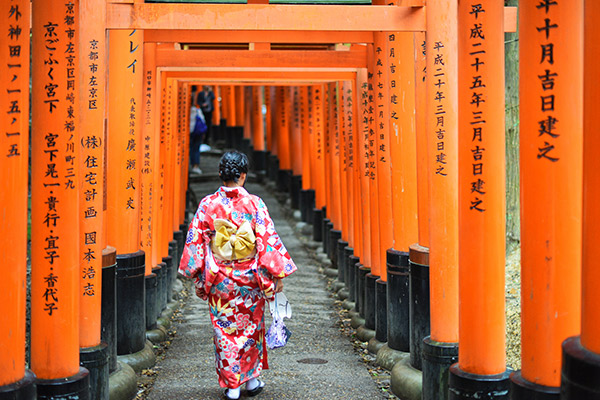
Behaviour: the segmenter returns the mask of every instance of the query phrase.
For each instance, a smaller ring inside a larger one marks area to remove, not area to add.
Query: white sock
[[[240,387],[234,389],[230,388],[227,389],[227,396],[230,398],[235,399],[239,399],[240,395]]]
[[[253,390],[259,386],[259,380],[256,378],[252,378],[246,382],[246,389],[249,390]]]

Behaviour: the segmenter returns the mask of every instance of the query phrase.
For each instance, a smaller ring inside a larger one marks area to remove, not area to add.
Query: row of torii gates
[[[1,5],[0,122],[2,209],[0,252],[4,258],[0,288],[0,399],[72,399],[109,398],[100,378],[116,368],[115,353],[128,356],[146,350],[146,329],[152,329],[167,305],[185,229],[190,95],[193,86],[209,84],[220,94],[214,120],[235,138],[238,126],[259,170],[270,159],[284,188],[289,181],[305,219],[315,227],[315,239],[323,240],[369,331],[395,351],[411,352],[411,367],[423,370],[422,398],[600,399],[600,270],[592,265],[600,249],[594,242],[600,214],[596,205],[600,189],[600,158],[594,153],[600,142],[593,120],[600,106],[600,2],[585,0],[541,0],[520,2],[520,142],[522,233],[522,370],[511,373],[506,368],[504,290],[505,236],[504,31],[516,31],[516,11],[497,0],[374,0],[372,5],[297,5],[248,0],[248,4],[167,4],[128,0],[4,0]],[[427,276],[430,305],[426,331],[414,333],[410,281]],[[27,228],[28,183],[31,187],[31,363],[26,369]],[[396,325],[407,325],[408,331],[394,332]]]

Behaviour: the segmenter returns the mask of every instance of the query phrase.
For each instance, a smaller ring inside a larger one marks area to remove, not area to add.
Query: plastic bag
[[[290,318],[292,314],[290,305],[286,297],[283,293],[277,293],[274,300],[269,303],[270,309],[273,319],[273,321],[265,336],[267,346],[271,349],[282,347],[286,345],[292,333],[285,325],[283,321],[284,318]]]

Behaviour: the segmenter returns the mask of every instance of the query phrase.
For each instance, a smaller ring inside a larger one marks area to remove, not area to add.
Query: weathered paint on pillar
[[[234,86],[235,94],[235,103],[236,117],[235,115],[236,126],[243,126],[245,119],[245,97],[244,86],[236,85],[238,86]],[[244,130],[244,136],[246,139],[246,133]]]
[[[213,92],[215,95],[213,106],[213,126],[217,126],[220,124],[220,120],[222,116],[221,103],[222,105],[221,94],[221,86],[215,85],[213,85],[212,88]]]
[[[2,133],[0,137],[0,179],[4,188],[0,192],[0,202],[3,208],[0,219],[0,252],[3,256],[2,279],[0,283],[0,324],[3,328],[0,332],[0,387],[17,382],[25,377],[26,288],[28,167],[29,141],[29,103],[30,7],[30,0],[14,0],[0,6],[0,26],[7,27],[8,32],[0,36],[0,46],[3,56],[0,65],[0,74],[5,80],[5,89],[0,94],[0,110],[4,111],[0,116],[0,128]]]
[[[369,137],[367,138],[368,150],[368,170],[370,195],[370,218],[367,222],[370,230],[370,248],[371,254],[370,258],[371,264],[367,266],[371,267],[371,274],[375,276],[380,276],[380,265],[381,259],[380,248],[379,214],[379,198],[377,178],[378,171],[377,166],[377,111],[375,98],[377,94],[374,88],[376,84],[375,77],[375,49],[374,45],[367,45],[367,51],[368,83]]]
[[[583,24],[583,2],[579,0],[556,0],[548,3],[520,1],[520,135],[522,268],[521,272],[522,314],[522,377],[536,384],[555,387],[560,385],[561,344],[565,338],[579,334],[580,329],[581,285],[582,144],[583,56],[582,30]]]
[[[600,293],[597,289],[600,284],[600,271],[597,267],[597,261],[600,257],[600,249],[597,245],[597,231],[600,221],[600,211],[598,204],[600,185],[600,169],[598,164],[600,160],[595,151],[600,144],[600,139],[595,118],[599,115],[600,97],[600,63],[598,59],[600,52],[600,26],[597,22],[600,15],[600,3],[585,1],[584,70],[584,85],[583,156],[583,242],[582,265],[582,309],[581,342],[585,348],[600,355]]]
[[[459,311],[459,336],[460,340],[458,364],[462,371],[479,375],[501,374],[506,370],[505,347],[505,221],[505,149],[504,124],[504,12],[502,3],[494,0],[460,1],[458,12],[459,104]]]
[[[379,265],[377,269],[382,281],[387,281],[386,251],[394,246],[394,223],[392,209],[392,194],[390,140],[390,111],[389,76],[390,70],[389,57],[388,34],[383,32],[374,32],[374,49],[375,53],[374,72],[373,80],[374,84],[375,118],[376,170],[377,192],[379,220]]]
[[[291,102],[290,109],[291,113],[290,130],[290,152],[293,175],[300,176],[302,173],[302,156],[303,152],[302,141],[302,133],[300,119],[300,111],[299,88],[295,86],[290,89],[290,98]]]
[[[260,86],[252,86],[252,140],[254,151],[266,151],[264,124],[262,111],[263,103],[263,91],[264,87]]]
[[[358,135],[358,166],[360,189],[360,199],[362,219],[357,225],[358,230],[357,234],[362,236],[362,248],[360,257],[363,265],[367,266],[371,266],[371,230],[365,227],[371,219],[370,195],[369,158],[370,150],[369,146],[371,109],[371,105],[369,101],[370,92],[369,89],[368,72],[366,68],[358,69],[356,86],[360,97],[359,105],[358,128],[357,137]]]
[[[330,218],[334,225],[334,229],[342,230],[341,188],[340,175],[340,158],[339,149],[340,135],[337,88],[337,82],[328,83],[328,113],[329,129],[326,142],[328,143],[329,167],[328,180],[329,178],[329,199],[327,211]]]
[[[320,209],[326,206],[325,168],[324,131],[325,122],[324,117],[324,85],[313,85],[312,90],[313,119],[314,141],[315,145],[314,147],[315,161],[313,165],[315,165],[315,173],[313,176],[315,179],[315,190],[316,208]]]
[[[312,187],[311,172],[311,153],[312,149],[311,142],[311,136],[312,132],[311,119],[309,108],[309,104],[310,100],[309,95],[309,86],[301,86],[299,89],[299,99],[301,132],[302,158],[301,166],[302,165],[302,190],[308,190]]]
[[[141,196],[146,199],[141,208],[140,222],[141,226],[141,245],[146,257],[146,275],[148,270],[162,262],[162,258],[159,252],[159,237],[158,233],[160,173],[159,160],[160,137],[157,124],[158,100],[156,66],[156,43],[144,43],[144,58],[143,93],[142,97],[143,109],[142,127],[143,139],[141,178]]]
[[[418,240],[417,185],[417,164],[415,100],[415,67],[414,34],[401,32],[386,33],[388,42],[389,81],[390,127],[389,138],[392,169],[391,176],[394,249],[408,253],[409,246]]]
[[[418,244],[424,247],[429,247],[430,207],[430,181],[431,175],[429,171],[428,152],[427,115],[426,90],[426,38],[424,32],[415,32],[414,37],[415,65],[415,106],[416,116],[415,120],[416,136],[417,192],[418,232]]]
[[[272,139],[273,133],[272,119],[273,119],[274,106],[275,88],[272,86],[267,86],[264,88],[266,112],[265,117],[265,135],[266,149],[273,154],[273,143]]]
[[[276,98],[277,105],[276,106],[278,111],[277,115],[278,119],[277,142],[280,170],[291,170],[290,143],[290,91],[288,86],[277,87]]]
[[[355,81],[344,81],[341,86],[342,99],[340,103],[343,111],[342,116],[343,135],[344,145],[344,173],[346,181],[346,191],[341,195],[346,204],[347,232],[347,237],[350,247],[354,248],[356,244],[355,233],[355,226],[356,220],[354,200],[355,200],[354,173],[354,159],[355,115],[354,89],[355,85]]]
[[[107,175],[107,208],[107,240],[109,245],[115,247],[119,254],[133,253],[139,250],[139,190],[140,178],[139,169],[141,138],[140,122],[142,106],[141,99],[143,71],[143,32],[134,30],[110,30],[109,35],[109,65],[108,134]]]
[[[80,348],[99,346],[101,338],[102,252],[105,232],[103,227],[104,211],[105,131],[106,55],[106,37],[104,19],[106,12],[105,1],[83,0],[79,4],[81,22],[79,32],[80,53],[84,55],[79,58],[79,75],[80,92],[79,111],[81,139],[78,144],[81,152],[79,159],[82,176],[94,175],[94,180],[82,179],[80,194],[80,264],[81,268],[80,331]],[[96,210],[95,214],[89,211]]]
[[[458,148],[458,124],[457,117],[458,105],[457,72],[458,68],[457,51],[457,0],[429,0],[427,18],[427,132],[429,140],[429,162],[431,170],[430,187],[431,204],[430,213],[431,228],[430,235],[430,268],[431,340],[454,343],[458,341]]]
[[[79,305],[80,301],[79,206],[79,158],[80,154],[76,96],[78,92],[77,60],[74,53],[77,46],[77,11],[73,4],[57,3],[53,1],[37,1],[33,4],[32,51],[36,56],[32,58],[32,156],[31,271],[31,367],[38,379],[54,379],[73,376],[79,371]],[[97,178],[93,175],[81,177],[92,180]],[[26,149],[21,149],[21,154],[26,157]]]
[[[347,158],[346,137],[345,114],[344,107],[343,80],[337,83],[334,107],[337,115],[337,140],[336,149],[338,156],[339,179],[340,221],[341,236],[342,240],[349,242],[349,226],[348,203],[349,191],[347,177]]]

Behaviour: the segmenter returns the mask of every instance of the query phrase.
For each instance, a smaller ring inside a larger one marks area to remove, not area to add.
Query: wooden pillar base
[[[448,382],[450,366],[458,361],[458,343],[437,342],[432,340],[428,335],[423,341],[423,361],[422,370],[423,374],[422,395],[422,400],[448,400]]]
[[[346,258],[345,249],[348,245],[348,243],[342,239],[337,239],[337,245],[335,250],[336,252],[335,257],[337,261],[338,277],[338,281],[342,283],[346,283]]]
[[[163,297],[165,297],[163,293],[164,291],[164,273],[166,270],[166,265],[162,262],[153,267],[152,271],[157,277],[156,300],[156,318],[160,317],[163,310],[163,306],[162,301]]]
[[[410,348],[409,344],[410,340],[409,307],[409,256],[408,252],[403,252],[392,249],[388,249],[386,253],[387,277],[388,286],[387,295],[387,340],[389,348],[395,350],[405,352],[409,352]]]
[[[36,383],[38,400],[68,400],[72,399],[85,400],[90,400],[89,386],[90,382],[90,375],[88,370],[80,366],[79,372],[75,375],[68,377],[49,380],[37,379]]]
[[[154,272],[150,274],[145,276],[145,299],[146,321],[146,330],[151,330],[156,328],[158,302],[157,304],[158,284],[158,277]]]
[[[422,353],[423,339],[430,334],[430,302],[429,269],[429,249],[414,243],[409,249],[409,265],[410,273],[409,296],[410,351],[410,365],[416,369],[422,370]]]
[[[322,231],[323,251],[324,253],[329,256],[330,240],[330,232],[333,226],[333,225],[330,220],[324,216],[322,222]]]
[[[302,175],[292,175],[291,178],[290,184],[291,204],[292,209],[300,209],[300,194],[302,186]]]
[[[181,259],[185,242],[185,233],[187,233],[187,230],[183,231],[182,230],[178,230],[173,233],[173,238],[177,245],[176,256],[176,260],[178,261]]]
[[[80,365],[89,371],[90,397],[93,400],[109,400],[109,348],[107,344],[102,342],[98,346],[80,349]]]
[[[370,272],[370,268],[366,267],[361,264],[357,264],[358,269],[357,282],[357,296],[356,305],[358,313],[361,318],[365,319],[365,313],[366,305],[365,301],[366,291],[366,277]]]
[[[29,370],[25,370],[25,376],[20,380],[14,383],[8,385],[0,386],[0,400],[12,400],[16,399],[21,400],[36,400],[37,398],[36,381],[35,374]]]
[[[510,398],[509,393],[510,384],[509,375],[509,371],[504,371],[503,373],[494,375],[478,375],[465,372],[460,369],[458,363],[450,366],[449,389],[449,400],[468,400],[476,398],[489,399],[489,400],[498,399],[507,400]]]
[[[161,311],[166,309],[169,299],[170,286],[169,285],[169,278],[170,272],[172,268],[173,260],[171,256],[167,256],[162,259],[163,269],[163,282],[161,302]]]
[[[588,399],[596,399],[600,398],[600,366],[600,355],[588,350],[581,345],[580,336],[574,336],[566,339],[563,343],[563,356],[561,380],[561,399],[565,400]]]
[[[379,342],[383,343],[387,342],[387,332],[388,328],[387,321],[387,282],[380,278],[375,281],[375,329],[376,333],[375,337]]]
[[[355,302],[356,296],[356,290],[355,288],[356,284],[355,265],[358,261],[358,258],[354,256],[354,251],[352,247],[344,247],[345,269],[345,279],[346,286],[348,290],[348,301]]]
[[[341,231],[334,229],[334,225],[331,221],[328,225],[329,231],[329,237],[328,250],[327,254],[332,263],[332,267],[335,269],[339,269],[338,262],[338,242],[341,238]]]
[[[267,157],[268,153],[266,151],[258,150],[254,150],[253,153],[252,157],[253,163],[253,170],[256,172],[265,172],[267,169]]]
[[[114,372],[117,368],[117,319],[116,306],[117,302],[116,293],[117,272],[116,249],[112,247],[106,247],[102,253],[102,277],[101,322],[101,341],[106,343],[108,347],[108,357],[109,373]]]
[[[306,223],[313,224],[314,217],[313,212],[315,205],[315,192],[312,188],[307,190],[302,190],[300,193],[300,202],[301,220]]]
[[[323,219],[325,214],[324,209],[314,208],[313,211],[313,240],[318,242],[323,240]]]
[[[530,382],[523,378],[520,371],[517,371],[510,374],[510,391],[512,400],[558,400],[560,397],[560,387],[551,387],[537,384]]]
[[[142,350],[145,345],[146,318],[145,315],[145,286],[144,282],[145,264],[145,253],[141,250],[134,253],[122,254],[117,255],[117,355],[123,355],[132,354]]]
[[[168,270],[167,289],[167,303],[171,302],[173,297],[173,288],[176,275],[178,267],[178,244],[176,240],[170,241],[168,246],[169,248],[168,253],[171,258],[171,262],[167,269]]]
[[[278,176],[279,170],[279,160],[277,156],[277,155],[270,154],[269,157],[268,173],[267,174],[269,178],[272,182],[277,183]]]
[[[365,277],[364,309],[365,327],[371,330],[375,330],[376,326],[376,292],[375,288],[377,279],[380,277],[373,275],[369,272]]]

